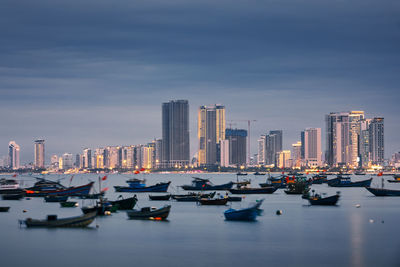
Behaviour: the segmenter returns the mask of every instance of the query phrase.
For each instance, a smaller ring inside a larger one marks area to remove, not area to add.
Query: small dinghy
[[[8,212],[10,208],[11,207],[7,207],[3,206],[1,207],[0,208],[0,212]]]
[[[171,194],[166,194],[168,195],[149,195],[149,199],[155,201],[166,201],[170,199],[171,198]]]
[[[172,205],[167,205],[163,207],[158,209],[153,207],[145,207],[139,210],[137,210],[127,211],[127,214],[130,219],[134,219],[153,220],[165,220],[168,216],[170,212],[171,206]]]
[[[96,217],[96,212],[90,212],[92,213],[83,214],[79,216],[59,219],[56,215],[48,215],[46,220],[40,220],[29,218],[25,220],[19,220],[20,224],[24,224],[28,227],[47,227],[51,228],[60,227],[85,227],[92,223],[93,221]]]
[[[259,217],[262,211],[260,207],[263,201],[263,199],[261,199],[254,204],[247,208],[241,209],[235,210],[237,209],[229,209],[224,212],[225,219],[229,221],[255,221],[258,215]]]

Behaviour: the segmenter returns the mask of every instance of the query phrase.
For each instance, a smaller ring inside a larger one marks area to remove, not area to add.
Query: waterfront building
[[[218,154],[220,140],[225,140],[225,107],[221,105],[215,105],[209,107],[205,106],[201,106],[198,111],[198,140],[199,144],[198,155],[198,164],[202,166],[213,165],[217,164],[220,160]]]
[[[296,142],[298,143],[292,144],[292,154],[291,152],[292,158],[292,168],[301,168],[302,165],[301,150],[302,145],[300,141]]]
[[[281,130],[272,130],[274,131],[270,131],[268,135],[266,135],[265,161],[267,165],[275,165],[276,167],[276,156],[278,152],[282,151],[283,145],[283,131]]]
[[[317,167],[321,167],[322,165],[322,160],[321,137],[321,128],[308,128],[303,131],[304,135],[304,164],[308,167],[314,168]]]
[[[59,166],[60,169],[67,170],[73,168],[73,155],[69,153],[65,153],[61,156],[63,157],[60,157]]]
[[[52,155],[50,159],[50,167],[53,169],[58,169],[59,167],[59,157],[56,155]]]
[[[106,168],[112,169],[121,167],[121,151],[120,147],[116,146],[109,146],[105,148],[106,160]]]
[[[329,166],[339,166],[358,167],[359,155],[359,137],[361,129],[361,123],[364,119],[364,111],[352,111],[348,112],[331,113],[325,117],[326,125],[326,149],[325,158]]]
[[[276,153],[276,166],[279,168],[283,169],[292,167],[291,152],[290,150],[283,150]]]
[[[265,165],[266,163],[266,135],[261,135],[260,139],[258,141],[258,147],[257,164],[260,165]]]
[[[34,141],[34,167],[37,168],[44,168],[45,166],[45,140],[41,139],[39,139]]]
[[[76,168],[80,168],[79,169],[83,167],[82,159],[82,155],[80,154],[76,154],[75,157],[74,167]]]
[[[226,129],[225,133],[225,137],[229,142],[229,165],[240,166],[245,166],[247,162],[247,148],[246,150],[247,144],[247,130],[241,129]]]
[[[384,162],[384,118],[374,118],[370,121],[369,128],[369,139],[370,155],[370,159],[373,165],[380,165],[382,166]]]
[[[103,148],[96,148],[94,154],[93,167],[94,168],[102,169],[105,168],[105,149]]]
[[[226,140],[220,140],[220,166],[223,167],[229,167],[230,164],[229,159],[230,159],[229,154],[229,140],[224,139]]]
[[[360,122],[360,127],[359,148],[359,161],[360,159],[359,166],[365,168],[366,168],[370,166],[370,156],[369,135],[369,131],[370,119],[365,119],[361,121]]]
[[[14,141],[10,141],[8,147],[8,165],[10,169],[14,169],[15,170],[20,168],[20,146]]]
[[[83,168],[90,169],[92,168],[92,152],[90,148],[85,148],[83,151],[82,158],[83,164]]]
[[[141,155],[142,157],[141,162],[142,162],[140,167],[143,168],[147,169],[151,169],[154,167],[155,163],[155,144],[153,143],[151,143],[141,147],[141,151],[142,151]]]
[[[156,139],[155,142],[155,168],[161,168],[162,158],[162,139]]]
[[[163,167],[170,167],[185,166],[189,164],[190,156],[189,131],[189,105],[187,100],[174,100],[162,104],[162,156],[162,161]]]

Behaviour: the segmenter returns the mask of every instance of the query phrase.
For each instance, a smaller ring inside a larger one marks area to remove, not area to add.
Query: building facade
[[[310,167],[321,167],[323,163],[322,162],[321,136],[321,128],[308,128],[304,130],[304,162],[305,166]]]
[[[44,168],[45,166],[45,140],[39,139],[34,141],[34,167],[37,168]]]
[[[14,141],[10,141],[8,147],[8,167],[15,170],[20,168],[20,146]]]

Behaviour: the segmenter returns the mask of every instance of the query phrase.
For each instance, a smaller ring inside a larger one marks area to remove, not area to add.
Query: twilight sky
[[[15,140],[21,147],[21,163],[33,162],[33,140],[40,137],[46,140],[46,162],[52,154],[78,153],[85,147],[146,143],[161,136],[161,103],[173,99],[188,99],[190,104],[191,142],[191,155],[197,151],[196,127],[198,106],[218,103],[226,105],[227,120],[255,119],[252,129],[252,153],[256,153],[256,141],[260,135],[274,129],[284,129],[284,147],[288,148],[300,138],[300,131],[307,127],[320,127],[325,135],[324,115],[333,111],[365,110],[367,117],[381,116],[385,117],[385,152],[387,158],[400,149],[400,0],[328,0],[241,0],[235,1],[133,0],[73,0],[65,1],[43,0],[2,0],[0,6],[0,156],[6,156],[9,140]],[[234,127],[247,128],[247,122],[235,122]]]

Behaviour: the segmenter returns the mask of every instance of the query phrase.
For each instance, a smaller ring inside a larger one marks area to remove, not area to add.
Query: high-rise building
[[[155,168],[161,168],[162,158],[162,139],[156,139],[155,142]]]
[[[304,130],[304,164],[308,167],[318,167],[322,166],[322,159],[321,138],[321,128],[308,128]]]
[[[384,161],[384,118],[375,118],[370,121],[369,130],[369,137],[370,155],[370,159],[372,162],[372,164],[381,165],[383,165]]]
[[[163,167],[168,167],[185,166],[189,165],[190,157],[189,130],[189,105],[187,100],[176,100],[162,104],[162,141],[163,146],[162,150],[163,158],[162,156]]]
[[[92,162],[93,166],[93,168],[96,168],[101,169],[105,168],[105,149],[103,148],[96,148],[94,154],[94,161]]]
[[[85,148],[83,151],[83,168],[91,169],[92,167],[92,152],[90,148]]]
[[[359,147],[359,160],[360,158],[359,166],[365,168],[369,166],[370,164],[370,156],[369,135],[369,125],[371,120],[369,119],[365,119],[360,122],[360,126]]]
[[[302,145],[300,141],[296,142],[298,143],[292,144],[292,167],[295,168],[301,168],[302,162],[301,153],[301,149]]]
[[[226,129],[225,136],[226,140],[230,141],[229,142],[229,165],[242,166],[246,165],[247,161],[247,154],[246,150],[247,144],[247,130],[241,129]]]
[[[52,155],[50,161],[50,165],[52,169],[57,169],[59,166],[59,157],[56,155]]]
[[[201,106],[198,111],[198,139],[199,143],[198,158],[198,165],[213,165],[217,164],[219,159],[218,152],[218,146],[221,140],[225,140],[225,107],[220,105],[216,105],[208,107],[206,106]]]
[[[326,150],[325,157],[328,165],[333,166],[338,166],[342,165],[350,167],[358,167],[359,155],[359,139],[361,128],[361,123],[364,119],[364,111],[351,111],[349,112],[331,113],[325,117],[326,125]]]
[[[45,166],[45,140],[39,139],[34,141],[34,167],[37,168],[44,168]]]
[[[276,166],[281,169],[290,168],[292,164],[291,155],[291,154],[290,150],[281,150],[283,151],[278,151],[276,154]]]
[[[11,141],[9,142],[8,151],[8,164],[10,169],[19,169],[20,167],[20,146],[13,141]]]
[[[64,153],[60,159],[60,164],[59,168],[65,170],[67,170],[73,168],[73,155],[69,153]]]
[[[229,159],[230,161],[229,142],[230,144],[229,140],[225,139],[227,140],[221,140],[220,143],[220,166],[223,167],[229,167],[230,163]]]
[[[266,163],[266,135],[261,135],[260,139],[258,141],[258,151],[257,160],[257,164],[261,165],[265,165]]]
[[[121,151],[120,147],[113,146],[109,146],[105,148],[106,160],[106,168],[112,169],[121,167]]]
[[[265,160],[267,165],[276,165],[276,156],[278,152],[282,151],[283,145],[283,134],[282,130],[272,130],[274,131],[270,131],[268,135],[266,135],[266,143],[265,156]]]

